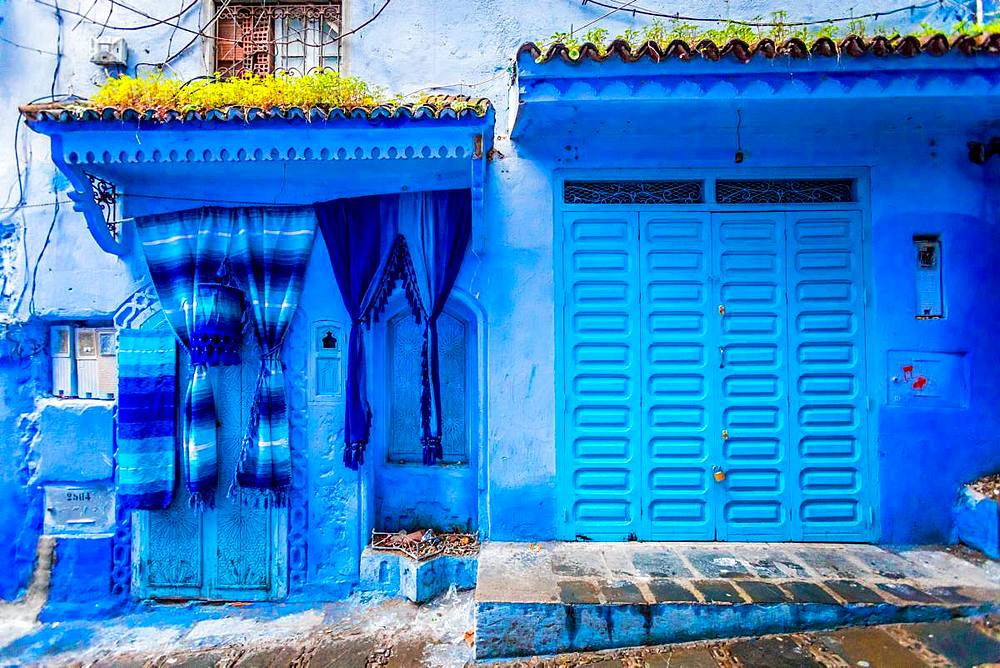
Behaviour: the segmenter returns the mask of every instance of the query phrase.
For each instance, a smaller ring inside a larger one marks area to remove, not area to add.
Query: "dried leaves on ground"
[[[996,473],[984,477],[968,485],[973,491],[1000,502],[1000,473]]]

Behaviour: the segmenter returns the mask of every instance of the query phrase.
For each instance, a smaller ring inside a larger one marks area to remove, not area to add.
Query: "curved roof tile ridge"
[[[614,56],[627,63],[634,63],[646,58],[656,62],[672,58],[684,61],[696,54],[712,62],[730,56],[745,64],[758,56],[769,59],[785,56],[793,58],[822,57],[846,57],[859,58],[869,54],[879,57],[897,56],[911,57],[923,54],[941,56],[953,51],[969,56],[979,54],[1000,55],[1000,33],[950,36],[938,33],[921,38],[911,35],[894,37],[849,35],[838,41],[826,36],[818,37],[808,42],[796,37],[789,38],[779,43],[768,37],[751,44],[736,37],[722,44],[706,38],[693,43],[682,39],[674,39],[666,45],[652,41],[647,41],[635,47],[623,39],[616,39],[605,47],[588,42],[573,48],[559,42],[544,47],[534,42],[527,42],[518,47],[517,56],[528,55],[541,65],[558,59],[571,64],[577,64],[587,61],[602,62]]]
[[[113,107],[95,108],[78,105],[72,106],[56,103],[22,105],[19,109],[27,120],[64,122],[85,121],[144,121],[161,123],[202,121],[223,122],[250,122],[269,119],[300,120],[310,122],[348,119],[373,120],[397,118],[418,119],[457,119],[472,116],[484,118],[492,108],[491,100],[482,97],[476,98],[458,95],[427,96],[423,101],[400,105],[384,104],[368,107],[308,107],[271,108],[228,106],[198,110],[117,108]]]

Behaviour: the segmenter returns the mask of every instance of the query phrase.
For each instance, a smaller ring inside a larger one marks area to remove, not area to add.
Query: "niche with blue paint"
[[[375,443],[374,490],[374,528],[380,532],[431,528],[444,531],[457,530],[471,532],[477,530],[476,457],[473,438],[478,423],[476,375],[477,325],[471,313],[458,299],[451,299],[438,322],[442,402],[442,431],[443,461],[431,466],[423,466],[420,417],[422,325],[417,325],[404,301],[397,294],[376,330],[375,363],[372,370],[374,391],[372,398],[375,415],[373,438]]]

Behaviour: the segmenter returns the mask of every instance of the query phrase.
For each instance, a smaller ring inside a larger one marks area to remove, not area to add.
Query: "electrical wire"
[[[59,7],[58,0],[54,0],[55,4],[56,34],[56,51],[55,66],[53,72],[50,88],[50,96],[54,97],[58,78],[61,68],[61,62],[63,31],[63,18],[62,13]]]
[[[85,15],[89,16],[89,14],[96,6],[99,0],[92,0],[90,7],[86,10]],[[83,18],[78,18],[77,22],[74,24],[73,31],[79,28],[83,21]]]
[[[638,15],[656,18],[663,18],[678,21],[705,23],[724,23],[752,27],[798,27],[839,23],[860,20],[869,18],[876,19],[900,13],[917,11],[943,5],[944,0],[933,0],[920,4],[913,4],[908,6],[856,15],[844,16],[815,20],[782,22],[784,21],[766,21],[744,20],[725,18],[713,18],[690,16],[677,13],[660,12],[639,7],[627,7],[627,5],[616,5],[600,0],[582,0],[583,5],[590,4],[617,12],[622,11],[628,12],[634,16]]]
[[[583,25],[575,30],[571,30],[571,32],[575,32],[577,30],[582,31],[600,22],[618,12],[623,11],[628,7],[634,4],[638,0],[628,0],[630,1],[618,8],[611,9],[611,10],[599,17]],[[582,3],[585,5],[587,4],[586,0]]]
[[[152,63],[148,62],[136,63],[135,68],[137,74],[139,67],[144,65],[154,67],[161,69],[169,64],[174,60],[184,53],[191,47],[203,36],[204,32],[200,32],[196,35],[176,52],[171,55],[169,47],[168,48],[167,55],[162,63]],[[210,26],[214,24],[229,5],[231,0],[224,0],[214,16],[208,21],[207,25]],[[171,41],[178,30],[175,25],[175,29],[171,36]],[[184,83],[185,87],[190,81]]]
[[[427,86],[405,94],[404,97],[409,97],[421,92],[432,90],[440,90],[454,88],[473,88],[487,84],[505,76],[511,74],[510,69],[508,68],[489,78],[474,83],[459,82],[443,85],[437,85]]]
[[[192,2],[175,15],[162,19],[158,19],[147,14],[139,13],[153,21],[152,23],[136,26],[126,26],[112,25],[106,22],[110,19],[107,19],[103,22],[97,20],[84,13],[63,8],[62,12],[79,17],[81,21],[85,21],[94,24],[99,25],[108,30],[123,31],[137,31],[157,27],[161,25],[176,25],[169,22],[178,18],[198,4],[199,0],[192,0]],[[47,2],[43,0],[35,0],[36,3],[54,9],[58,9],[58,5]],[[109,0],[112,9],[117,6],[121,6],[127,9],[132,9],[113,0]]]
[[[134,12],[141,16],[148,18],[154,22],[140,26],[114,26],[107,23],[102,23],[79,12],[63,9],[63,12],[77,16],[83,20],[110,30],[129,31],[143,30],[163,25],[174,27],[178,30],[199,37],[216,41],[230,41],[213,34],[205,32],[212,25],[213,21],[199,29],[194,29],[180,24],[170,22],[177,16],[166,19],[159,19],[122,3],[118,0],[109,0],[113,7],[120,7]],[[278,46],[301,45],[313,48],[320,48],[334,44],[362,30],[380,17],[393,0],[384,0],[383,4],[373,15],[356,27],[329,40],[317,44],[300,40],[273,40],[269,43]],[[36,3],[52,8],[56,6],[44,0],[35,0]]]
[[[56,52],[44,50],[18,43],[2,36],[0,36],[0,41],[14,47],[35,52],[40,54],[47,55],[58,56]]]
[[[35,300],[37,281],[37,277],[41,262],[50,244],[55,227],[59,218],[60,204],[57,194],[54,201],[54,208],[52,218],[44,241],[41,249],[36,259],[32,273],[31,284],[31,293],[29,301],[28,312],[29,316],[35,315]],[[15,309],[15,313],[20,309],[20,299]],[[23,299],[23,291],[21,297]]]

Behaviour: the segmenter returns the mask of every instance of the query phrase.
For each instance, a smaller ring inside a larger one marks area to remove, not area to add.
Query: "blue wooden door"
[[[560,476],[568,537],[607,539],[783,541],[787,540],[870,540],[875,536],[873,480],[869,458],[865,363],[862,222],[859,212],[724,212],[572,212],[564,215],[562,345],[564,406]]]
[[[715,242],[716,310],[714,316],[720,324],[719,357],[710,407],[720,418],[720,430],[713,436],[721,451],[713,463],[723,472],[724,480],[716,482],[719,499],[717,538],[724,540],[785,540],[791,537],[788,497],[789,454],[787,428],[788,399],[785,276],[785,223],[783,213],[714,214],[712,218]]]
[[[138,512],[135,520],[137,557],[134,561],[137,596],[141,598],[180,598],[248,601],[269,600],[281,595],[285,581],[279,575],[283,561],[282,519],[276,511],[241,503],[240,499],[228,499],[227,493],[238,458],[241,440],[249,419],[252,390],[255,386],[259,355],[252,345],[244,350],[245,365],[211,369],[217,411],[220,478],[214,508],[199,513],[190,507],[188,494],[182,484],[177,487],[172,505],[164,511]],[[186,384],[186,359],[180,359],[179,388]]]
[[[640,302],[639,307],[641,357],[642,451],[643,538],[656,539],[712,540],[716,534],[716,491],[711,472],[712,461],[717,461],[719,425],[718,414],[712,410],[714,368],[718,324],[712,316],[712,227],[709,213],[666,213],[641,213],[639,239]]]
[[[637,535],[640,530],[643,467],[641,463],[640,356],[638,241],[638,213],[595,213],[567,214],[564,224],[563,261],[564,268],[563,323],[563,457],[562,488],[567,537],[619,541]]]
[[[859,212],[806,212],[786,214],[788,242],[788,306],[790,377],[790,450],[795,474],[789,482],[795,501],[794,512],[800,539],[814,541],[866,541],[876,538],[874,476],[868,437],[868,414],[864,308],[865,300],[862,217]]]

